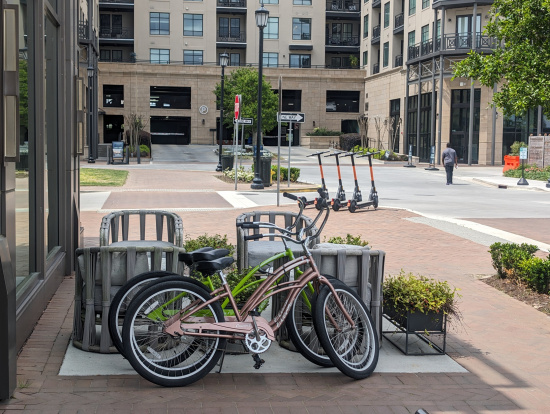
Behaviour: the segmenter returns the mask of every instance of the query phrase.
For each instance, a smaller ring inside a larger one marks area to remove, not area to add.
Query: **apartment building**
[[[414,0],[263,0],[270,16],[264,34],[262,62],[266,79],[276,88],[281,75],[283,80],[283,110],[305,112],[307,122],[295,125],[294,144],[300,144],[300,135],[319,127],[348,132],[359,132],[357,118],[364,115],[369,119],[367,136],[372,145],[418,156],[421,161],[429,161],[433,151],[436,162],[447,141],[457,150],[461,163],[500,164],[512,141],[526,139],[530,133],[550,132],[550,123],[537,107],[520,117],[504,117],[490,106],[493,91],[467,79],[451,80],[453,62],[464,58],[471,49],[491,53],[497,42],[482,33],[488,21],[492,1]],[[238,66],[259,67],[259,30],[256,26],[254,14],[262,0],[142,0],[100,0],[99,5],[99,76],[99,142],[108,143],[121,137],[125,117],[132,113],[143,117],[154,143],[193,144],[217,144],[219,119],[213,89],[220,79],[219,55],[226,52],[231,59],[225,75]],[[224,140],[232,137],[232,130],[224,130]]]

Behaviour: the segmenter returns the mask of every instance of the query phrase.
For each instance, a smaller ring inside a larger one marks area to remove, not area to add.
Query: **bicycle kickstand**
[[[254,367],[255,369],[259,369],[265,362],[265,360],[261,359],[258,354],[253,354],[252,357],[254,359],[255,363]]]

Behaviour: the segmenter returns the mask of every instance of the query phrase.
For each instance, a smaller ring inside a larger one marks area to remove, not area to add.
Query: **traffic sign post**
[[[248,125],[253,125],[253,118],[240,118],[235,120],[237,124]]]

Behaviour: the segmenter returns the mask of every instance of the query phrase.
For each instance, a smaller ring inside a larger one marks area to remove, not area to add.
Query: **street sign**
[[[235,119],[239,119],[240,113],[240,101],[241,95],[235,95],[235,100],[234,109]]]
[[[303,113],[296,113],[282,112],[280,113],[279,114],[279,121],[284,122],[304,123],[305,121],[305,114]]]
[[[253,118],[239,118],[241,119],[237,119],[236,121],[238,124],[251,125],[253,124]]]
[[[519,152],[520,160],[527,160],[528,148],[526,147],[521,147]]]

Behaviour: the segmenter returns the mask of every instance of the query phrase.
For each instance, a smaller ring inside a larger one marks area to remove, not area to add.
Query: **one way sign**
[[[305,114],[303,113],[297,113],[281,112],[283,113],[279,113],[279,121],[284,122],[304,123],[305,121]]]

